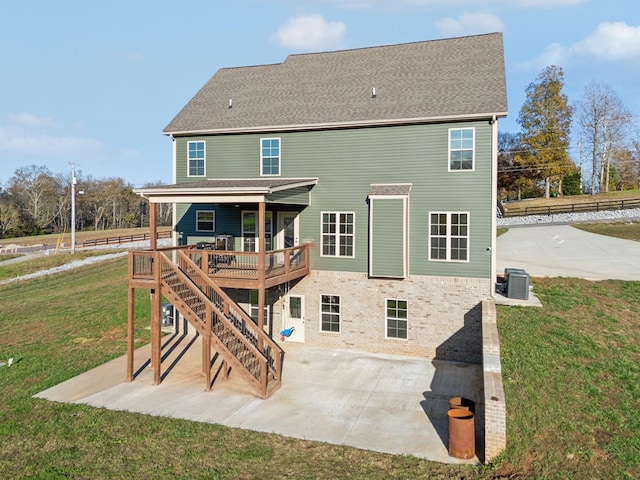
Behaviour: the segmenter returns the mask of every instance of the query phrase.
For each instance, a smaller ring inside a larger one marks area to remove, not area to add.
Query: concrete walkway
[[[318,349],[291,343],[282,344],[286,351],[282,386],[270,398],[263,400],[252,395],[237,374],[232,372],[228,380],[215,379],[212,391],[205,391],[204,378],[200,373],[201,346],[199,337],[173,335],[164,340],[162,367],[164,379],[159,386],[152,385],[152,373],[148,364],[150,356],[149,345],[138,349],[135,355],[136,369],[140,371],[132,383],[124,382],[126,368],[125,357],[121,357],[42,392],[37,397],[59,402],[76,403],[112,409],[212,423],[394,454],[407,455],[445,463],[477,463],[479,459],[459,460],[448,455],[448,421],[449,397],[460,396],[475,400],[477,412],[483,408],[481,402],[482,366],[408,357],[370,354],[348,351]],[[476,415],[476,438],[482,438],[480,420]],[[482,446],[477,439],[477,453]]]
[[[502,275],[506,267],[522,268],[533,277],[573,277],[594,280],[616,279],[640,281],[640,242],[589,233],[567,225],[546,225],[542,226],[513,227],[497,238],[497,274]]]

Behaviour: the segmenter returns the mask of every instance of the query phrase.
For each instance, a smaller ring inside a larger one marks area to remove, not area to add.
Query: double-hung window
[[[429,212],[429,260],[465,262],[469,260],[469,214],[465,212]]]
[[[354,228],[355,214],[352,212],[322,212],[321,217],[322,247],[321,256],[350,257],[354,257]]]
[[[340,297],[337,295],[321,295],[321,331],[339,333],[340,331]]]
[[[189,177],[200,176],[205,176],[205,141],[191,141],[187,143],[187,153],[188,175]]]
[[[407,300],[391,299],[386,299],[386,310],[385,314],[386,320],[386,337],[389,338],[408,339],[408,315]]]
[[[474,170],[475,146],[475,128],[451,128],[449,131],[449,171],[459,171]]]
[[[281,157],[280,138],[261,138],[261,176],[276,176],[280,175],[280,161]]]
[[[196,213],[196,231],[201,232],[211,232],[215,231],[215,211],[207,211],[197,210]]]

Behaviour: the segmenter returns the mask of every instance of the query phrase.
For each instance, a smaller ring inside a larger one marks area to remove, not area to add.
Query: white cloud
[[[504,31],[504,25],[501,19],[494,15],[482,13],[470,13],[464,12],[461,16],[456,19],[452,18],[446,18],[440,21],[436,22],[436,26],[441,34],[449,36],[460,36],[500,31]]]
[[[563,65],[570,62],[579,61],[593,61],[607,63],[640,60],[640,26],[636,27],[630,26],[623,22],[607,23],[609,22],[600,23],[594,32],[570,46],[563,46],[557,43],[551,44],[536,58],[520,66],[538,68],[548,65]]]
[[[292,18],[271,37],[279,46],[291,48],[298,50],[325,49],[341,48],[346,30],[345,24],[341,22],[326,22],[321,15],[314,15],[304,16]]]
[[[104,149],[102,142],[94,139],[64,133],[62,125],[52,119],[41,117],[28,113],[19,113],[9,116],[9,124],[5,126],[0,125],[0,152],[13,155],[57,157],[77,158],[88,155],[95,155],[96,152]]]
[[[18,126],[29,128],[59,128],[60,126],[57,122],[49,118],[43,117],[39,117],[35,115],[24,112],[15,114],[9,115],[10,122]]]
[[[634,58],[640,58],[640,26],[634,27],[630,26],[623,22],[609,23],[600,23],[596,31],[570,48],[570,54],[592,56],[599,60],[612,61],[616,61]]]

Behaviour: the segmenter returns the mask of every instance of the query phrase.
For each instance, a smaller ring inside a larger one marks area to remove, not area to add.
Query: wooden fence
[[[81,246],[83,247],[87,247],[127,243],[150,240],[150,233],[139,233],[141,234],[125,235],[103,238],[98,239],[84,240]],[[172,231],[169,230],[165,231],[158,231],[156,237],[157,239],[166,238],[170,238],[172,234]]]
[[[624,199],[622,200],[613,200],[583,203],[579,203],[568,205],[532,206],[531,207],[509,208],[508,204],[504,205],[504,216],[509,217],[535,215],[547,215],[567,213],[592,212],[610,210],[622,210],[627,209],[640,208],[640,199]]]

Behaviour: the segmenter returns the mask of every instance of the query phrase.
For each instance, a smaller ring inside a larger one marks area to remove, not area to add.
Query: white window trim
[[[271,322],[270,307],[268,303],[268,298],[265,298],[264,311],[264,327],[265,331],[269,331]],[[257,292],[256,297],[260,294],[258,290],[249,290],[249,299],[248,303],[249,307],[249,315],[252,319],[254,308],[257,316],[259,309],[258,304],[252,304],[252,293],[253,291]],[[268,297],[268,295],[265,291],[265,297]],[[257,326],[257,322],[254,322],[256,326]],[[259,301],[259,298],[255,299]]]
[[[251,213],[255,214],[256,222],[256,228],[258,228],[259,211],[255,210],[241,210],[241,223],[240,227],[241,235],[241,245],[244,252],[245,233],[252,233],[244,230],[244,215],[247,213]],[[265,216],[267,219],[270,215],[270,225],[271,245],[271,249],[273,249],[273,227],[274,229],[273,220],[274,215],[272,211],[269,210],[265,212]],[[255,247],[254,252],[258,252],[258,231],[254,232],[254,237]],[[266,237],[265,240],[266,243]]]
[[[355,230],[356,216],[354,211],[320,211],[320,256],[330,258],[355,258],[356,253],[355,251],[356,245]],[[339,216],[342,214],[348,214],[352,215],[354,233],[349,235],[352,237],[352,255],[340,255],[340,245],[339,241],[340,237],[339,228]],[[323,233],[323,218],[325,214],[335,214],[337,219],[336,228],[337,226],[336,233],[334,235],[336,239],[335,255],[324,254],[323,249],[323,239],[324,235],[332,235]]]
[[[215,228],[216,220],[215,210],[196,210],[196,217],[195,226],[196,232],[206,232],[208,233],[215,232]],[[213,214],[212,224],[212,230],[208,230],[200,229],[199,226],[199,222],[198,215],[201,213],[209,213]]]
[[[198,178],[206,177],[207,164],[206,157],[206,150],[207,148],[206,141],[202,140],[195,140],[193,141],[188,141],[186,149],[186,161],[187,177]],[[192,143],[204,143],[203,174],[201,175],[191,175],[190,169],[189,145]]]
[[[281,137],[265,137],[260,139],[260,176],[271,177],[276,177],[281,176],[282,172],[282,142]],[[278,140],[279,155],[278,158],[278,174],[264,174],[264,159],[262,145],[263,140]]]
[[[449,128],[448,133],[448,154],[447,159],[449,172],[471,172],[475,171],[475,166],[476,148],[475,144],[476,136],[475,127],[457,127],[455,128]],[[451,153],[452,152],[451,145],[451,132],[455,130],[472,130],[473,132],[472,160],[472,169],[451,169]]]
[[[334,294],[325,293],[321,293],[319,296],[319,332],[323,334],[329,334],[338,335],[341,333],[342,325],[342,300],[340,295]],[[322,306],[322,296],[334,296],[338,298],[338,303],[340,307],[340,311],[338,314],[338,326],[339,328],[337,332],[325,330],[322,329],[322,317],[323,313]]]
[[[470,263],[470,240],[471,236],[470,227],[470,213],[467,211],[428,211],[428,260],[434,262],[465,263]],[[466,237],[467,241],[467,248],[466,246],[467,257],[465,260],[451,259],[451,214],[467,214],[467,233]],[[431,218],[432,214],[440,215],[441,214],[447,214],[446,248],[446,259],[435,259],[431,257],[431,242],[432,238],[431,229]]]
[[[409,341],[409,303],[408,299],[401,298],[387,297],[384,301],[384,333],[385,339],[396,341],[402,341],[406,342]],[[388,336],[388,321],[390,317],[387,316],[387,302],[390,300],[397,301],[403,301],[407,303],[407,316],[406,320],[407,324],[407,338],[393,337]]]

